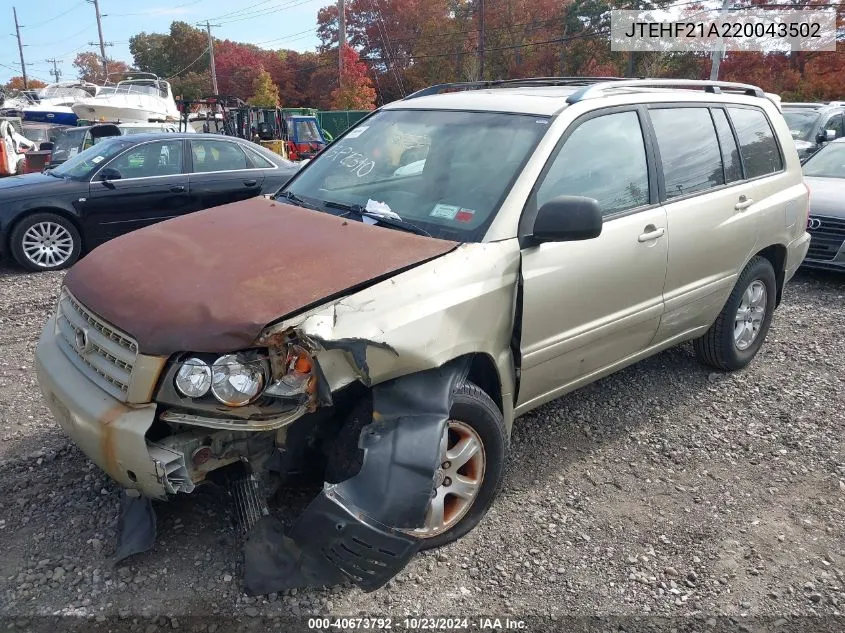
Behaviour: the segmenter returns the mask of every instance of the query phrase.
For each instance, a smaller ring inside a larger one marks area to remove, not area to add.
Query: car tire
[[[448,429],[448,449],[454,448],[453,440],[463,441],[470,437],[481,445],[483,467],[480,473],[462,470],[472,465],[478,470],[478,464],[468,464],[448,473],[463,472],[471,479],[480,475],[480,481],[476,494],[454,523],[442,531],[424,534],[425,528],[415,531],[415,535],[422,538],[422,550],[433,549],[456,541],[475,528],[486,514],[501,487],[506,463],[508,440],[501,411],[486,392],[472,382],[464,381],[455,391]],[[448,488],[445,480],[436,488],[432,504],[441,493],[448,498],[451,494],[438,492]]]
[[[82,241],[79,232],[72,222],[61,216],[53,213],[36,213],[26,217],[17,224],[10,235],[10,250],[15,260],[25,269],[37,272],[59,270],[68,267],[77,261],[81,253]],[[41,250],[36,250],[40,241],[43,246]]]
[[[706,333],[694,342],[694,349],[699,361],[706,365],[722,371],[735,371],[747,366],[756,355],[765,340],[775,310],[777,287],[774,269],[767,259],[757,256],[750,261],[742,272],[731,294],[717,319]]]

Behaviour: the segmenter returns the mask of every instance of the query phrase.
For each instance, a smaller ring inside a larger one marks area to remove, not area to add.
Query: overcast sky
[[[106,48],[107,56],[132,64],[128,38],[142,31],[166,33],[172,21],[180,20],[193,24],[207,20],[222,26],[213,29],[214,37],[249,43],[272,49],[285,48],[300,51],[315,50],[318,43],[316,35],[316,15],[321,7],[330,4],[333,0],[169,0],[100,0],[104,40],[115,45]],[[0,33],[0,84],[21,73],[12,7],[17,9],[29,77],[52,83],[50,58],[61,59],[62,81],[76,79],[76,73],[71,64],[77,52],[99,50],[98,46],[91,46],[88,42],[98,42],[94,4],[85,0],[0,0],[0,21],[5,27]]]

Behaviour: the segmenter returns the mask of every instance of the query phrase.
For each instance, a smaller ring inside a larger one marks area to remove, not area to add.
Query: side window
[[[824,127],[824,129],[833,129],[836,133],[836,138],[840,138],[845,136],[845,115],[839,114],[833,116]]]
[[[550,167],[537,192],[537,207],[558,196],[573,195],[589,197],[597,200],[604,216],[647,204],[649,200],[648,170],[643,136],[637,112],[621,112],[594,117],[579,125],[566,140]]]
[[[198,173],[237,170],[242,170],[250,167],[246,156],[240,146],[232,142],[211,140],[204,140],[200,141],[191,141],[193,164],[193,171]]]
[[[742,179],[742,174],[738,148],[726,115],[722,109],[712,109],[711,111],[718,136],[725,173],[727,183],[731,183]]]
[[[715,130],[708,108],[663,108],[649,110],[657,140],[664,177],[666,197],[670,199],[719,186],[725,183],[722,167],[722,160]]]
[[[121,155],[112,161],[108,166],[119,171],[123,178],[135,178],[174,175],[180,174],[182,170],[182,141],[163,141],[143,144]]]
[[[769,123],[765,115],[761,110],[746,108],[737,108],[729,107],[728,110],[740,144],[740,152],[745,166],[746,178],[753,178],[775,173],[783,169],[783,165],[776,139]]]
[[[262,156],[256,151],[251,148],[246,147],[245,150],[254,166],[258,168],[269,169],[275,168],[274,166],[269,160]]]

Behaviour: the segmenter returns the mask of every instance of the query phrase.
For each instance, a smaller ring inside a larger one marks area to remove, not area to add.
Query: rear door
[[[204,209],[251,198],[260,194],[264,179],[264,170],[256,167],[238,143],[234,141],[203,138],[187,141],[190,145],[191,172],[189,178],[191,193],[191,204],[197,209]]]
[[[86,220],[95,241],[101,242],[131,231],[190,211],[189,181],[184,169],[184,141],[176,139],[146,142],[129,149],[106,164],[94,174],[90,183],[88,199],[82,205]],[[105,168],[115,170],[120,178],[103,181],[100,176]]]
[[[665,311],[655,342],[663,342],[713,322],[734,286],[738,274],[752,253],[756,242],[762,207],[754,201],[754,185],[743,178],[741,159],[735,137],[724,109],[703,104],[655,104],[649,108],[660,164],[660,195],[665,204],[670,234],[667,273],[664,291]]]

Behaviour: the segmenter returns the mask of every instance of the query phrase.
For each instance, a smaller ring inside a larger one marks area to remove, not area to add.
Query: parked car
[[[782,103],[782,114],[786,120],[800,157],[803,161],[817,151],[827,143],[835,139],[845,136],[845,106],[832,102],[831,104],[815,103]]]
[[[154,537],[153,499],[169,499],[209,480],[231,481],[248,534],[244,552],[245,589],[253,594],[350,580],[369,591],[386,583],[418,550],[452,542],[473,529],[487,512],[502,482],[513,418],[657,352],[690,340],[701,362],[719,371],[735,371],[750,364],[763,344],[784,289],[807,253],[808,194],[789,129],[775,104],[754,86],[710,81],[557,79],[439,85],[386,105],[347,131],[297,173],[271,201],[257,198],[178,218],[131,233],[99,248],[68,271],[55,314],[45,326],[37,351],[38,381],[56,420],[90,458],[127,491],[122,501],[123,527],[140,545],[120,548],[117,559],[149,547]],[[261,506],[294,473],[316,468],[326,484],[288,531]],[[422,169],[401,173],[404,137],[426,148]]]
[[[832,270],[845,272],[845,137],[830,143],[804,163],[803,170],[806,182],[810,190],[810,215],[808,225],[808,231],[812,237],[807,257],[804,262],[804,267]]]
[[[35,144],[38,149],[42,143],[54,143],[56,138],[66,129],[73,129],[72,126],[50,124],[25,121],[21,123],[22,135]]]
[[[70,266],[84,252],[114,237],[164,219],[276,191],[296,172],[296,165],[251,142],[222,136],[191,134],[140,134],[107,138],[56,167],[42,173],[10,177],[0,181],[0,247],[10,253],[21,266],[33,271],[54,270]]]
[[[152,123],[136,122],[134,123],[99,123],[87,126],[69,127],[62,132],[55,140],[51,158],[48,163],[48,167],[56,167],[71,157],[108,138],[116,136],[146,133],[179,133],[179,125],[171,123]],[[195,132],[189,125],[189,133]]]

